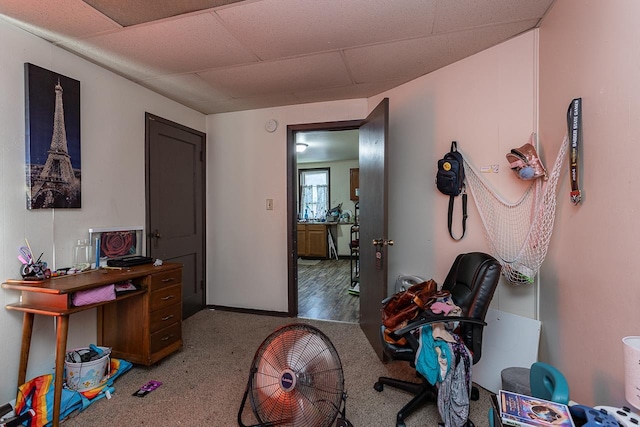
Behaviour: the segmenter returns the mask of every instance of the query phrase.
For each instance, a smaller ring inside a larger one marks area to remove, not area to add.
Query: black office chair
[[[461,323],[457,332],[471,353],[473,365],[480,360],[481,354],[483,329],[486,324],[484,319],[500,277],[501,267],[497,260],[488,254],[475,252],[457,255],[441,289],[449,291],[454,303],[462,309],[462,317],[453,318]],[[410,332],[420,326],[443,321],[451,321],[452,317],[444,317],[427,312],[423,312],[407,326],[389,334],[392,339],[397,340],[403,337],[408,341],[406,345],[391,344],[384,339],[384,326],[381,327],[381,337],[385,355],[392,360],[406,360],[414,367],[419,340]],[[404,420],[421,405],[428,401],[437,401],[438,389],[416,372],[417,376],[423,380],[418,384],[386,377],[380,377],[373,387],[381,393],[385,385],[412,393],[416,396],[397,413],[396,427],[405,427]],[[479,396],[478,388],[473,387],[470,397],[471,400],[477,400]],[[474,426],[471,421],[467,420],[467,427]]]

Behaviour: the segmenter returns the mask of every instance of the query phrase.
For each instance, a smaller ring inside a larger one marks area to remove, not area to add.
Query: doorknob
[[[392,246],[394,245],[394,241],[393,240],[381,239],[373,239],[372,243],[373,243],[374,246]]]
[[[155,239],[154,242],[154,247],[157,249],[159,246],[159,240],[162,236],[157,228],[155,231],[150,234],[150,237]]]

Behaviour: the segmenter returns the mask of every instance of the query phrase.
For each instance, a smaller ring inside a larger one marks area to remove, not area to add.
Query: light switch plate
[[[273,210],[273,199],[266,199],[266,210]]]

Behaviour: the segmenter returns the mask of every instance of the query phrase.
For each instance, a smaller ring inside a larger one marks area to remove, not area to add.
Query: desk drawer
[[[180,282],[178,284],[155,291],[152,292],[150,298],[150,310],[153,311],[181,302],[182,291]]]
[[[154,274],[149,277],[151,278],[150,285],[150,290],[153,291],[161,289],[165,287],[181,283],[182,270],[180,269],[173,270]]]
[[[150,316],[150,332],[153,333],[168,326],[173,323],[181,321],[181,304],[178,303],[165,308],[160,309],[152,312]]]
[[[177,341],[181,340],[181,322],[177,322],[151,335],[151,352],[152,354],[157,352]]]

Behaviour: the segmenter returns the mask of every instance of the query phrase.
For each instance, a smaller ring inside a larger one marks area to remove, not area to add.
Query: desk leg
[[[30,349],[31,338],[32,334],[34,319],[34,314],[32,313],[25,312],[23,318],[22,344],[21,347],[20,362],[18,376],[18,387],[26,382],[26,374]]]
[[[64,364],[68,331],[69,317],[65,315],[57,316],[56,358],[55,375],[54,402],[53,423],[53,427],[58,427],[60,420],[62,390],[64,373]]]

